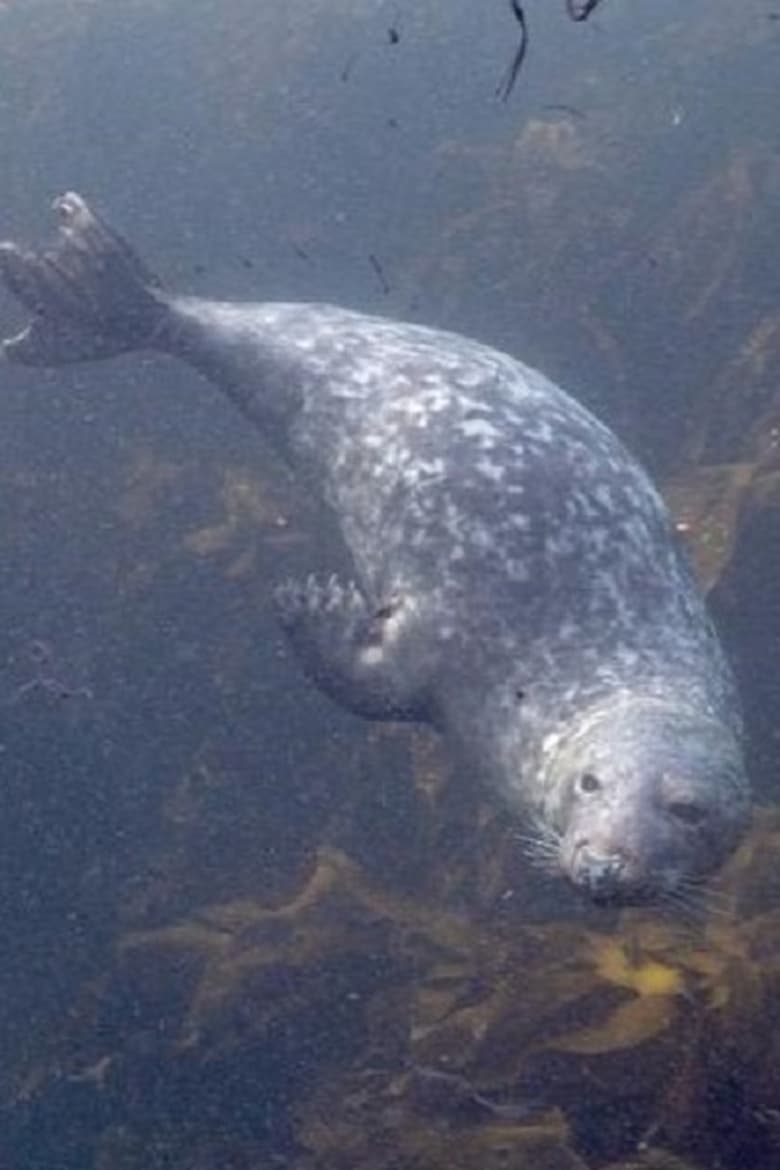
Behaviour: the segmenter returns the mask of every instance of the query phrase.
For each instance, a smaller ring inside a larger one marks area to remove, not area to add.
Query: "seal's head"
[[[547,760],[544,820],[555,836],[558,864],[573,883],[599,903],[627,904],[653,900],[684,901],[692,887],[720,864],[735,846],[747,822],[749,805],[748,786],[736,736],[715,719],[656,700],[628,700],[593,710],[552,746]]]

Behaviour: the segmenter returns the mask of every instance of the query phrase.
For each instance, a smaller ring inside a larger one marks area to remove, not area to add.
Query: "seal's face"
[[[561,745],[550,773],[556,802],[550,819],[558,841],[558,862],[572,883],[598,902],[625,904],[659,899],[684,903],[695,885],[719,865],[732,850],[746,824],[748,808],[747,787],[738,746],[730,732],[715,722],[653,704],[598,718]]]

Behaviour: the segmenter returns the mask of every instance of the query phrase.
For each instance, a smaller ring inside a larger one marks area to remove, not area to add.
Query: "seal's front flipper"
[[[27,251],[10,242],[0,243],[0,276],[17,299],[34,315],[32,321],[21,334],[3,342],[3,353],[8,359],[28,365],[52,365],[103,358],[151,345],[168,311],[156,277],[144,267],[127,243],[101,220],[78,194],[69,193],[56,200],[53,207],[60,220],[54,245],[43,251]]]
[[[372,719],[424,720],[428,717],[421,672],[409,656],[409,640],[404,631],[404,601],[391,601],[375,611],[369,607],[362,593],[354,583],[343,584],[334,575],[322,583],[312,576],[303,583],[288,582],[276,589],[275,598],[278,615],[308,674],[324,692],[355,714]]]

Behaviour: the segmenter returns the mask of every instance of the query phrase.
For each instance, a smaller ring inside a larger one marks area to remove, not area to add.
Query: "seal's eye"
[[[585,772],[579,777],[578,784],[578,790],[583,793],[590,795],[600,790],[602,786],[598,776],[591,772]]]
[[[706,817],[706,812],[702,806],[692,801],[678,800],[671,802],[668,806],[668,811],[670,815],[683,824],[687,826],[694,827],[702,824]]]

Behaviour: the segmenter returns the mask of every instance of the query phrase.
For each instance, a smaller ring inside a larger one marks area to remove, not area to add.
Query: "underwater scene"
[[[780,8],[770,0],[453,0],[0,0],[0,419],[0,790],[0,1052],[0,1170],[780,1170]]]

